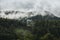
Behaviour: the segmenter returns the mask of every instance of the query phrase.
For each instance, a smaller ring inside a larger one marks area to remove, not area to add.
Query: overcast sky
[[[60,17],[60,0],[0,0],[0,10],[23,10],[27,11],[25,10],[30,11],[31,10],[32,11],[36,11],[38,14],[40,11],[43,16],[45,14],[44,11],[48,11],[59,17]]]
[[[0,6],[2,10],[6,9],[4,10],[9,9],[16,9],[14,10],[21,9],[33,9],[34,8],[35,10],[35,7],[38,11],[39,8],[43,7],[42,8],[50,7],[53,8],[60,7],[59,3],[60,5],[60,0],[0,0]],[[37,9],[37,8],[38,8],[38,9]]]

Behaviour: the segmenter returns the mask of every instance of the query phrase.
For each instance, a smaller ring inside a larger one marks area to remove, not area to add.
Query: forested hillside
[[[36,20],[30,23],[35,23],[33,25],[27,26],[27,24],[19,20],[15,20],[7,19],[0,18],[0,40],[60,40],[60,20],[42,20],[38,21]]]

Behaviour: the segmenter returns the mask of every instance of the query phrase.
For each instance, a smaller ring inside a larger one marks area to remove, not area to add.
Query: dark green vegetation
[[[16,20],[4,19],[0,18],[0,40],[60,40],[60,20],[44,20],[36,21],[32,22],[34,23],[33,27],[31,24],[31,26],[27,26],[26,23],[22,23],[21,21]]]

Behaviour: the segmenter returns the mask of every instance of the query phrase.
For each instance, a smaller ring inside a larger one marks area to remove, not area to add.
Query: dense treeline
[[[23,24],[21,21],[8,19],[4,19],[0,18],[0,40],[60,40],[60,20],[45,20],[35,21],[31,22],[35,24],[28,26],[27,25],[27,24],[23,22]]]

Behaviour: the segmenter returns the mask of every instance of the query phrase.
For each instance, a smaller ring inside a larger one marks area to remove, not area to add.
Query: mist
[[[25,18],[23,17],[28,17],[29,16],[29,12],[33,12],[34,15],[32,16],[38,15],[39,15],[39,14],[44,16],[44,15],[48,14],[44,12],[46,11],[50,12],[49,15],[51,13],[58,17],[60,17],[60,0],[0,0],[0,10],[4,11],[9,10],[9,11],[12,10],[16,10],[21,11],[26,13],[20,13],[14,14],[14,13],[7,15],[3,13],[0,14],[2,16],[0,17],[7,18],[5,17],[12,19],[16,18],[14,19],[16,19],[20,17]],[[3,16],[3,14],[4,14],[4,15]]]

